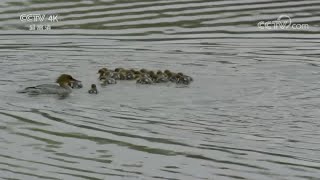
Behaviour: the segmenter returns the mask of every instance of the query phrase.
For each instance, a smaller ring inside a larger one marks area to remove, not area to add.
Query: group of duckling
[[[156,71],[144,69],[136,70],[138,69],[129,69],[121,68],[109,69],[104,67],[98,70],[99,78],[100,81],[102,86],[105,86],[111,84],[116,84],[118,80],[135,80],[137,84],[146,84],[165,83],[172,82],[177,84],[188,85],[193,81],[193,78],[180,72],[176,73],[169,70],[160,71],[162,70],[160,70]],[[98,93],[97,88],[95,84],[91,84],[91,88],[88,92],[91,94],[96,94]]]

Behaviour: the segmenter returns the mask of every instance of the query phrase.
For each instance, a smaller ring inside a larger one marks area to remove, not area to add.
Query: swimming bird
[[[66,96],[70,94],[72,91],[70,84],[72,84],[76,82],[80,82],[72,77],[72,76],[67,74],[63,74],[59,76],[56,81],[57,84],[45,84],[29,87],[26,88],[16,92],[21,93],[27,93],[30,95],[49,94],[57,94],[62,96]]]
[[[157,83],[164,83],[169,82],[169,78],[168,80],[166,73],[165,75],[162,71],[159,70],[155,76],[154,82]]]
[[[189,76],[182,74],[184,73],[178,72],[180,73],[177,73],[176,79],[176,83],[179,84],[189,85],[193,80],[193,78]]]
[[[88,92],[90,94],[98,94],[98,92],[97,88],[95,84],[93,84],[92,83],[91,88]]]
[[[101,85],[105,86],[109,84],[117,84],[117,83],[116,79],[115,79],[111,77],[106,76],[104,77],[103,77],[100,79],[101,83]]]
[[[141,76],[137,79],[136,83],[141,84],[152,84],[153,82],[149,75],[145,74],[144,74],[140,75]]]

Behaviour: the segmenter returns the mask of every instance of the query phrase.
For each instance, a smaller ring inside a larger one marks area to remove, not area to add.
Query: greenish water
[[[73,1],[5,0],[0,2],[0,165],[0,179],[65,179],[69,180],[88,179],[179,179],[183,180],[194,179],[316,179],[320,178],[319,131],[320,104],[319,37],[319,1],[287,1],[265,0],[257,2],[252,0],[230,1],[188,0],[157,1],[139,0],[131,1],[117,0]],[[196,79],[189,87],[180,88],[173,84],[160,84],[149,86],[140,86],[128,81],[122,81],[115,86],[100,87],[98,96],[86,93],[92,83],[98,84],[96,71],[102,67],[114,68],[118,67],[155,69],[182,71]],[[15,93],[22,87],[51,82],[61,73],[68,73],[83,81],[84,88],[75,90],[70,97],[63,100],[51,95],[31,96]],[[290,16],[293,24],[309,24],[309,30],[279,29],[258,29],[257,24],[261,21],[273,21],[283,14]],[[20,22],[21,14],[35,14],[58,15],[58,22]],[[33,25],[50,25],[51,30],[28,30]]]

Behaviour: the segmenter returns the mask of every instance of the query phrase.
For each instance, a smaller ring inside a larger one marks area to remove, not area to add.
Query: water
[[[240,1],[179,0],[165,1],[117,1],[107,0],[58,2],[54,1],[18,0],[3,0],[0,5],[0,98],[0,179],[66,179],[70,180],[87,179],[179,179],[183,180],[194,179],[318,179],[320,175],[320,125],[319,121],[320,113],[320,76],[318,56],[320,52],[319,43],[319,1],[286,1],[266,0],[257,2],[252,0]],[[132,82],[121,82],[114,86],[99,87],[99,95],[89,95],[87,91],[92,83],[97,83],[97,69],[104,67],[142,68],[181,71],[196,79],[189,87],[181,88],[174,85],[139,86]],[[14,91],[26,86],[52,82],[60,73],[68,73],[83,81],[84,89],[75,90],[71,96],[63,100],[51,95],[31,97]],[[24,13],[59,14],[59,22],[52,23],[48,22],[42,23],[52,25],[52,30],[28,31],[29,24],[20,22],[19,16]],[[307,23],[310,30],[261,30],[256,26],[259,21],[275,20],[282,14],[289,15],[294,23]]]

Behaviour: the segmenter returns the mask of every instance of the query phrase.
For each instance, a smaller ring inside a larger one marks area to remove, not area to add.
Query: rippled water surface
[[[0,179],[55,179],[77,180],[82,179],[102,180],[109,179],[177,179],[181,180],[206,179],[250,179],[254,180],[281,179],[320,179],[320,65],[319,60],[320,48],[319,23],[320,2],[316,0],[303,1],[265,0],[218,1],[204,0],[160,0],[156,1],[140,0],[74,0],[70,1],[2,0],[0,4],[0,141]],[[196,79],[190,86],[181,88],[173,84],[139,85],[129,81],[122,81],[115,86],[99,87],[99,95],[88,95],[89,84],[97,83],[97,70],[102,67],[113,68],[117,67],[159,69],[167,69],[184,72]],[[50,95],[31,96],[15,93],[21,87],[51,82],[61,73],[69,73],[83,82],[85,88],[76,90],[66,100]],[[309,24],[309,30],[278,29],[262,30],[257,27],[258,21],[274,21],[282,14],[289,15],[294,23]],[[32,13],[57,14],[60,22],[24,23],[20,21],[19,15]],[[28,31],[31,24],[51,25],[51,30]]]

